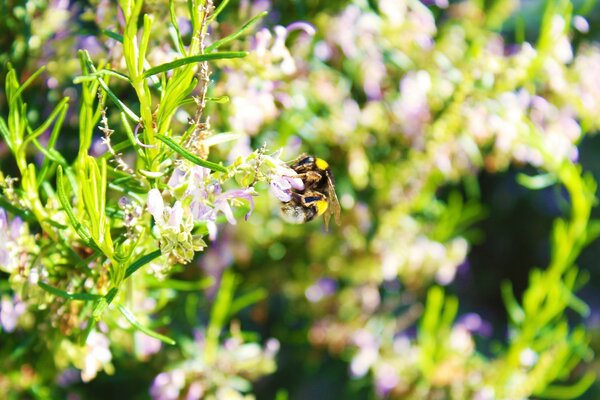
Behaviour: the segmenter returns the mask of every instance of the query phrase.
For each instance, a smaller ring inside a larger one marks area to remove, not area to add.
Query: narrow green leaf
[[[175,36],[174,41],[178,47],[178,49],[181,54],[185,54],[185,46],[182,39],[178,24],[177,17],[175,9],[175,3],[173,0],[169,0],[169,10],[171,25],[169,29],[170,33]]]
[[[127,269],[125,273],[125,278],[129,277],[131,275],[141,267],[155,259],[161,255],[161,253],[160,249],[159,249],[152,252],[143,256],[130,265]]]
[[[44,163],[38,177],[38,186],[43,185],[45,179],[52,164],[53,163],[60,165],[64,168],[68,168],[68,164],[61,154],[53,148],[49,148],[47,149],[39,143],[40,142],[36,139],[32,141],[32,142],[39,152],[45,156]]]
[[[212,102],[220,104],[226,104],[230,102],[230,100],[229,96],[223,95],[225,96],[213,97],[206,97],[206,101]]]
[[[590,307],[581,299],[574,294],[569,291],[568,290],[569,302],[569,306],[575,311],[583,317],[588,317],[590,314]]]
[[[143,73],[145,78],[180,67],[184,65],[201,62],[221,59],[242,58],[247,56],[248,52],[243,51],[241,52],[221,52],[204,54],[187,57],[179,59],[151,68]]]
[[[123,37],[122,35],[112,31],[105,29],[103,29],[102,32],[107,36],[121,43],[123,43]]]
[[[10,97],[15,98],[19,97],[22,92],[43,72],[46,70],[46,66],[42,66],[31,75],[17,90],[17,91]]]
[[[214,284],[214,279],[211,277],[207,277],[196,281],[185,281],[179,280],[169,279],[162,281],[158,281],[149,284],[149,287],[156,288],[166,288],[175,290],[180,291],[196,291],[208,288]]]
[[[12,149],[11,136],[10,131],[5,121],[1,116],[0,119],[0,134],[8,146],[8,147]]]
[[[533,190],[543,189],[550,186],[554,185],[557,181],[556,175],[552,173],[542,174],[534,176],[529,176],[520,172],[517,176],[517,182],[526,188]]]
[[[250,306],[268,297],[268,291],[263,288],[259,288],[254,290],[239,297],[233,301],[230,307],[229,312],[229,316],[232,317],[245,308]]]
[[[589,371],[577,382],[574,384],[569,386],[565,385],[558,386],[552,385],[547,386],[539,395],[544,398],[561,399],[573,399],[580,398],[591,386],[596,381],[596,376],[593,371]]]
[[[25,139],[21,147],[22,148],[28,144],[28,142],[36,138],[40,135],[44,133],[59,115],[64,115],[68,108],[68,104],[69,98],[65,96],[61,101],[54,109],[45,122],[34,131],[29,134]]]
[[[101,317],[104,312],[112,302],[118,293],[118,289],[116,287],[112,287],[106,295],[101,297],[96,303],[92,312],[92,316],[94,320],[99,321]]]
[[[104,80],[99,78],[98,81],[99,84],[111,99],[115,105],[133,121],[133,122],[138,123],[140,122],[140,118],[130,109],[112,92],[108,86],[104,81]]]
[[[211,97],[206,97],[206,101],[209,102],[213,102],[219,104],[225,104],[230,102],[230,100],[229,96],[223,95],[225,96]],[[193,98],[187,98],[180,102],[179,105],[182,106],[193,104],[196,104],[196,100]]]
[[[160,134],[157,134],[156,137],[181,156],[186,159],[197,165],[210,169],[214,171],[223,172],[227,172],[226,168],[220,164],[217,164],[200,158],[186,150],[178,144],[172,139]]]
[[[236,32],[221,39],[215,42],[206,48],[206,53],[210,53],[221,46],[230,42],[242,35],[256,24],[257,22],[268,14],[268,12],[264,11],[253,18],[244,24],[241,29]]]
[[[110,69],[102,69],[88,75],[78,76],[73,79],[73,83],[78,84],[84,82],[92,81],[105,76],[112,76],[125,81],[131,82],[129,76],[120,72]]]
[[[205,362],[209,363],[213,362],[217,354],[220,333],[226,323],[236,285],[236,276],[229,268],[223,273],[217,295],[214,301],[210,316],[210,320],[206,335],[205,358]]]
[[[77,233],[86,244],[87,245],[92,248],[97,249],[97,247],[92,241],[90,235],[85,228],[77,219],[74,213],[69,200],[65,192],[64,185],[63,170],[61,166],[59,166],[57,172],[57,192],[59,200],[62,206],[68,217],[71,224]]]
[[[4,196],[0,195],[0,207],[1,207],[12,214],[18,216],[22,219],[28,221],[34,221],[35,219],[34,215],[28,210],[24,210],[17,207],[10,203]]]
[[[143,14],[143,24],[142,37],[140,41],[138,53],[138,75],[142,72],[144,68],[144,64],[150,36],[153,19],[152,14]]]
[[[97,78],[98,83],[117,107],[129,117],[133,121],[139,124],[140,118],[120,100],[108,86],[101,77]],[[86,66],[93,73],[98,73],[86,50],[81,53],[85,61]]]
[[[143,160],[145,165],[147,164],[146,160],[146,156],[144,151],[138,143],[135,137],[134,131],[132,129],[124,113],[120,113],[121,121],[125,129],[125,132],[129,140],[130,141],[124,141],[125,147],[118,150],[116,148],[120,143],[113,148],[115,152],[119,151],[130,146],[135,146],[136,151],[139,157]]]
[[[47,284],[43,282],[38,282],[38,286],[39,286],[46,291],[56,296],[64,298],[69,300],[84,301],[96,301],[104,297],[99,295],[94,294],[84,293],[70,293]]]
[[[512,284],[508,281],[504,281],[501,285],[501,294],[505,304],[509,316],[512,322],[516,324],[520,324],[525,318],[525,314],[523,310],[515,298],[513,292]]]
[[[210,136],[206,139],[203,141],[203,145],[208,146],[208,147],[224,143],[231,141],[235,141],[239,139],[243,136],[242,134],[234,133],[221,133],[223,134],[219,134],[211,136]]]
[[[163,342],[170,345],[174,345],[177,343],[173,339],[158,333],[140,324],[132,313],[120,304],[117,304],[118,309],[128,322],[137,329],[147,335]]]
[[[208,21],[209,23],[215,19],[224,9],[226,7],[230,0],[222,0],[219,5],[208,19]]]

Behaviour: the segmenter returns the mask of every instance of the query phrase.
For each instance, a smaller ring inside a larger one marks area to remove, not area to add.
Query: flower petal
[[[148,192],[147,202],[147,206],[148,210],[157,222],[162,222],[163,215],[164,209],[164,202],[161,194],[158,189],[154,188]]]

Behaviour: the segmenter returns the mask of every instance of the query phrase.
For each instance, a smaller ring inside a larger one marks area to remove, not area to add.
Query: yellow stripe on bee
[[[318,200],[315,205],[317,210],[317,215],[319,216],[323,214],[328,208],[328,201],[324,200]]]
[[[322,170],[326,170],[329,166],[329,164],[324,160],[319,158],[315,158],[315,163],[318,168]]]

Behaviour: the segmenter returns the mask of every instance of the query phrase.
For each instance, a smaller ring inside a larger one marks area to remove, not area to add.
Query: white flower
[[[109,347],[109,341],[107,337],[96,331],[92,331],[89,335],[86,342],[86,354],[84,360],[84,364],[81,373],[81,377],[84,382],[88,382],[95,378],[98,372],[103,369],[106,364],[110,363],[112,356]]]

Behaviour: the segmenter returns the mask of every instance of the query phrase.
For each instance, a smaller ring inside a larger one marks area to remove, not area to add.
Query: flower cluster
[[[270,1],[242,1],[238,12],[220,8],[228,2],[120,2],[121,9],[104,0],[95,0],[96,12],[61,0],[14,8],[32,28],[30,37],[15,36],[15,49],[25,43],[50,73],[9,69],[0,125],[2,169],[17,170],[19,179],[3,179],[0,196],[0,336],[7,373],[0,376],[0,388],[15,397],[83,397],[96,387],[77,382],[115,382],[109,375],[132,368],[153,399],[252,398],[252,382],[278,369],[303,383],[277,386],[278,396],[301,397],[314,359],[324,368],[344,365],[353,384],[340,388],[323,376],[327,385],[360,397],[370,390],[378,398],[520,399],[549,396],[563,377],[579,378],[580,369],[574,367],[590,351],[585,330],[574,326],[569,307],[585,316],[589,308],[573,294],[582,281],[574,264],[581,250],[598,232],[589,222],[596,189],[594,181],[580,172],[578,143],[598,126],[600,51],[597,45],[572,46],[571,25],[581,33],[588,31],[587,21],[561,2],[548,4],[535,46],[505,23],[517,2],[436,1],[392,0],[285,3],[260,22]],[[475,224],[487,214],[477,177],[525,167],[540,172],[545,184],[562,183],[572,210],[551,228],[549,269],[532,271],[529,287],[516,300],[509,284],[480,283],[503,295],[509,322],[485,315],[485,303],[444,293],[461,289],[460,277],[473,273],[469,252],[482,237]],[[276,212],[305,182],[284,160],[303,151],[328,160],[343,213],[341,226],[326,234],[317,222],[287,226]],[[106,33],[102,36],[70,37],[70,30],[80,19]],[[591,382],[589,373],[580,382],[554,392],[576,398]],[[67,136],[78,132],[78,153],[65,158],[59,149],[71,148]],[[254,332],[240,330],[241,324],[278,337],[262,343]],[[312,21],[289,22],[289,10],[301,10]],[[32,90],[39,72],[51,94]],[[85,48],[78,61],[69,56],[74,41]],[[109,152],[96,151],[99,131]],[[75,69],[77,89],[64,87]],[[37,14],[47,27],[30,23]],[[288,22],[266,26],[279,17]]]
[[[182,398],[191,399],[254,399],[252,395],[243,395],[251,389],[250,380],[254,380],[275,370],[275,356],[279,349],[279,341],[270,338],[263,346],[250,342],[246,343],[238,333],[230,338],[226,339],[219,350],[219,357],[214,364],[206,362],[203,358],[205,348],[202,335],[197,334],[194,344],[194,356],[190,357],[186,362],[159,374],[154,379],[150,392],[153,399],[160,400],[173,400]]]

